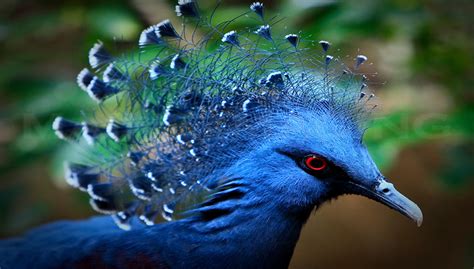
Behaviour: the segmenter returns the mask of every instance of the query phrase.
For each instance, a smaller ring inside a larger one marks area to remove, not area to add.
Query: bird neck
[[[309,217],[312,207],[293,209],[289,209],[263,193],[258,193],[258,189],[251,190],[251,186],[231,188],[219,193],[205,203],[195,211],[196,215],[187,220],[190,224],[192,235],[205,237],[209,244],[215,246],[213,253],[218,253],[224,258],[239,262],[239,268],[287,268],[289,264],[303,225]]]

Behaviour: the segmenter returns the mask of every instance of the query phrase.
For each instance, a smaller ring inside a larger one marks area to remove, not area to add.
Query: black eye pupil
[[[310,163],[312,167],[321,167],[323,166],[323,162],[319,159],[316,159],[316,158],[312,160],[311,161]]]

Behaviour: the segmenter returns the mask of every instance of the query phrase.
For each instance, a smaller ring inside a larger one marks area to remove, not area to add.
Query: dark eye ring
[[[307,169],[312,170],[310,171],[320,172],[324,170],[328,167],[328,162],[322,157],[314,155],[309,155],[304,158],[304,165],[305,165]]]

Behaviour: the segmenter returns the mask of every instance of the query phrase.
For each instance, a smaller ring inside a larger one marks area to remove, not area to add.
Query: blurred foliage
[[[447,145],[444,154],[446,164],[439,172],[441,181],[455,189],[472,183],[474,152],[473,147],[474,119],[473,98],[474,72],[472,0],[454,0],[447,5],[443,0],[394,0],[334,1],[284,0],[268,2],[267,17],[276,16],[283,19],[275,26],[285,33],[301,31],[306,38],[330,40],[341,56],[354,55],[361,49],[375,63],[363,71],[376,74],[378,64],[393,67],[372,77],[370,86],[392,103],[391,110],[382,109],[367,132],[365,140],[379,165],[388,170],[404,146],[440,140]],[[52,211],[62,209],[60,205],[52,209],[40,203],[28,204],[25,198],[39,191],[54,196],[55,191],[33,188],[51,188],[62,185],[62,160],[74,154],[74,148],[57,140],[50,127],[53,118],[59,114],[74,119],[80,116],[79,112],[93,109],[94,103],[75,85],[75,75],[87,62],[87,50],[99,38],[106,43],[128,48],[133,47],[141,30],[148,25],[172,15],[173,1],[33,1],[5,0],[0,5],[0,128],[0,219],[0,231],[11,232],[54,217]],[[248,10],[248,4],[241,1],[225,1],[213,18],[218,22],[237,16]],[[75,202],[83,206],[80,214],[88,215],[84,197],[70,192]],[[244,17],[234,27],[248,27],[257,23],[255,19]],[[19,181],[19,177],[38,178],[42,181],[60,179],[54,183],[31,184],[27,179]],[[214,5],[213,0],[201,4],[202,9],[210,11]],[[422,99],[423,92],[436,92],[435,99]],[[398,96],[399,89],[409,89],[408,94]]]

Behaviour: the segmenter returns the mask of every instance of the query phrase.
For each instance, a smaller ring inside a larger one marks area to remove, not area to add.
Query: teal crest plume
[[[97,103],[99,108],[90,120],[77,122],[58,117],[53,124],[53,129],[60,138],[88,145],[81,162],[66,164],[66,179],[69,184],[89,194],[92,207],[99,212],[111,215],[121,228],[128,229],[130,219],[137,215],[146,225],[152,225],[162,219],[171,220],[204,196],[212,193],[216,186],[225,186],[226,182],[216,182],[210,179],[212,172],[229,166],[236,157],[248,150],[255,138],[263,139],[272,132],[272,128],[260,124],[267,118],[289,113],[298,113],[299,109],[328,110],[337,117],[352,123],[354,132],[364,133],[367,116],[376,105],[372,104],[374,95],[367,91],[366,77],[356,71],[368,58],[362,55],[356,56],[353,66],[347,66],[339,59],[330,55],[331,45],[328,41],[308,41],[295,34],[274,35],[271,30],[275,20],[265,19],[263,3],[252,3],[249,11],[241,16],[254,16],[261,24],[244,32],[230,29],[234,19],[214,26],[211,22],[214,17],[207,18],[200,14],[198,4],[192,0],[180,0],[175,10],[185,24],[195,26],[194,31],[206,29],[203,37],[197,40],[196,35],[186,36],[187,31],[175,28],[168,19],[144,29],[138,40],[139,53],[117,57],[111,54],[102,42],[96,43],[89,52],[90,68],[82,69],[77,78],[78,86]]]

